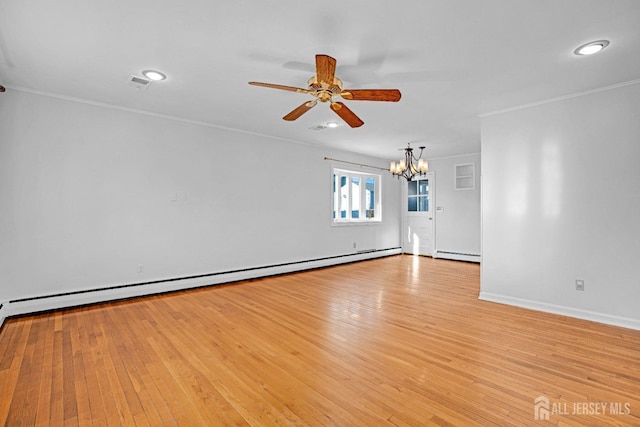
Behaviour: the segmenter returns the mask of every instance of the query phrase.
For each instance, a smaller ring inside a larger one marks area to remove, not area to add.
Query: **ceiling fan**
[[[350,126],[354,128],[362,126],[364,122],[343,103],[334,101],[332,97],[339,96],[346,100],[398,102],[402,96],[398,89],[343,89],[342,81],[335,76],[336,60],[328,55],[318,54],[316,58],[316,75],[309,79],[307,89],[275,84],[256,82],[249,82],[250,85],[265,87],[313,95],[316,98],[302,104],[283,117],[286,121],[294,121],[316,105],[318,101],[330,103],[330,108]]]

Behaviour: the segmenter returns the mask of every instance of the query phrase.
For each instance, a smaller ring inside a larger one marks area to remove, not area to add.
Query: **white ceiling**
[[[114,105],[284,139],[365,153],[389,159],[398,157],[398,149],[409,143],[427,146],[426,158],[480,151],[479,114],[563,96],[640,78],[640,1],[636,0],[376,0],[304,2],[299,0],[250,1],[180,0],[120,0],[98,1],[74,0],[0,0],[0,82],[9,89],[24,89]],[[399,103],[344,101],[366,124],[354,130],[345,125],[316,132],[309,127],[339,118],[323,103],[292,123],[280,118],[303,102],[309,95],[250,86],[248,80],[303,87],[314,72],[314,54],[328,54],[337,59],[337,74],[348,88],[397,88],[403,93]],[[165,82],[154,82],[147,90],[139,90],[127,84],[128,77],[151,67],[169,75]],[[580,58],[572,53],[579,44],[598,39],[610,39],[611,45],[600,54]]]

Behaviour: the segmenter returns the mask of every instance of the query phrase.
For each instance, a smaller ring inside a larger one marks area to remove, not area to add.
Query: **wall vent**
[[[152,81],[143,77],[142,77],[131,75],[128,80],[128,84],[137,88],[138,89],[146,89],[150,86],[151,82]]]

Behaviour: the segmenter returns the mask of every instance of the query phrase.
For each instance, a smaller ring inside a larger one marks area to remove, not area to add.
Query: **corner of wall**
[[[4,321],[8,315],[7,316],[8,308],[8,302],[0,302],[0,329],[2,328]]]
[[[480,300],[508,305],[549,313],[586,320],[629,329],[640,330],[640,319],[635,319],[622,317],[586,310],[525,299],[484,292],[480,292],[478,299]]]

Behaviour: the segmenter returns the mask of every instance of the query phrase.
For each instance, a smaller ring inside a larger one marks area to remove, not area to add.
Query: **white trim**
[[[509,305],[538,311],[566,316],[596,322],[621,327],[637,330],[640,330],[640,319],[627,318],[586,310],[552,304],[502,295],[484,292],[480,292],[478,299],[486,301]]]
[[[446,259],[453,260],[470,262],[481,263],[481,255],[477,254],[471,254],[450,252],[438,250],[434,254],[434,258]]]
[[[382,224],[382,176],[380,173],[366,172],[361,172],[334,166],[332,165],[330,176],[331,180],[330,190],[331,196],[329,217],[331,221],[331,226],[346,226],[367,224],[368,225],[372,224],[377,225]],[[348,183],[347,187],[349,194],[349,211],[351,216],[353,198],[351,180],[354,176],[361,179],[361,184],[359,184],[360,196],[360,210],[361,218],[352,218],[342,219],[337,217],[333,217],[334,214],[338,215],[340,205],[336,208],[335,204],[337,191],[338,204],[340,199],[340,192],[338,184],[335,178],[340,176],[344,176],[348,177]],[[364,182],[366,178],[373,178],[375,187],[375,209],[375,218],[366,218],[366,183]]]
[[[401,224],[401,242],[403,253],[415,255],[427,256],[435,258],[436,249],[437,245],[436,241],[437,237],[436,232],[436,201],[437,193],[435,171],[428,171],[425,176],[415,176],[410,182],[404,179],[400,180],[401,184],[401,199],[402,197],[401,210],[402,217]],[[415,253],[409,250],[411,244],[406,241],[408,227],[410,218],[419,218],[421,217],[426,218],[430,224],[431,240],[431,250],[427,253]],[[429,211],[408,211],[408,183],[428,179],[429,183],[428,197],[429,207]]]
[[[68,96],[37,90],[16,86],[11,86],[3,85],[8,89],[62,100],[95,106],[110,109],[117,110],[159,118],[212,128],[275,140],[304,145],[306,146],[317,147],[315,144],[308,142],[259,133],[220,125],[163,114],[157,113],[106,103]]]
[[[478,117],[483,118],[533,107],[565,100],[615,89],[636,84],[640,84],[640,79],[638,79],[629,81],[580,92],[543,100],[533,102],[490,112],[479,114]]]
[[[449,159],[453,158],[466,157],[476,155],[481,155],[481,152],[469,152],[471,153],[462,154],[458,154],[445,156],[437,157],[429,157],[428,159],[424,159],[430,161],[434,160]]]
[[[193,288],[227,283],[306,270],[383,257],[401,254],[401,248],[394,248],[384,250],[358,253],[332,258],[322,259],[271,267],[257,268],[244,271],[225,273],[202,277],[186,279],[161,281],[152,284],[90,291],[65,295],[39,296],[34,299],[24,299],[5,303],[0,313],[2,321],[6,317],[27,314],[76,306],[155,294]]]

